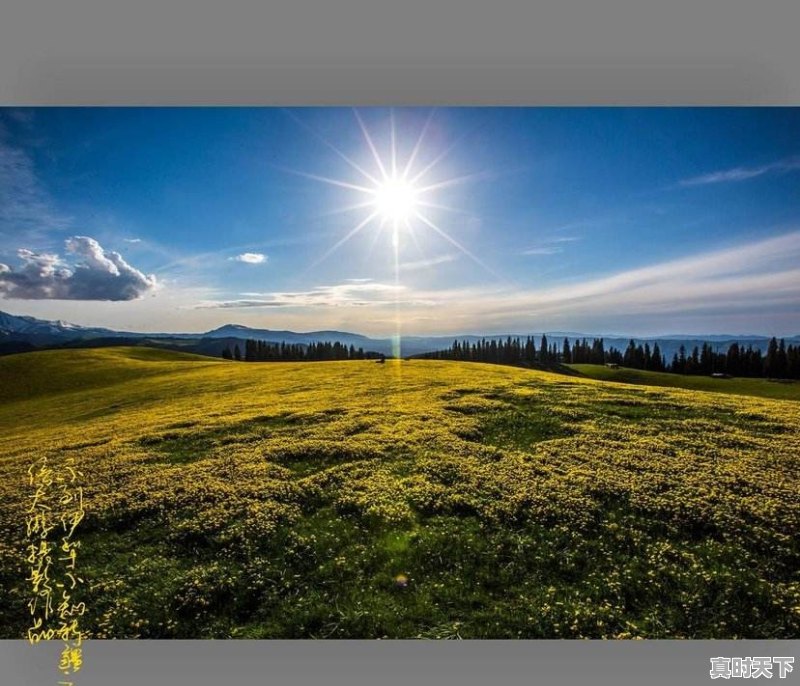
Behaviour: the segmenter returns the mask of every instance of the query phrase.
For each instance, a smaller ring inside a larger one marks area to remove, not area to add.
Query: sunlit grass
[[[85,477],[87,517],[77,533],[87,612],[83,624],[94,637],[764,637],[796,637],[800,632],[800,403],[666,388],[636,387],[498,366],[437,361],[244,364],[143,349],[114,348],[23,354],[0,359],[1,579],[6,599],[0,606],[3,637],[21,637],[27,624],[24,542],[25,472],[34,455],[77,456]]]

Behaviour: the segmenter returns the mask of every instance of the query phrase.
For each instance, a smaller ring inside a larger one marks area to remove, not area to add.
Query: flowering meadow
[[[71,457],[80,467],[86,516],[72,537],[79,542],[75,597],[87,605],[81,624],[90,638],[800,638],[800,401],[622,384],[510,367],[432,360],[245,364],[140,348],[101,348],[27,353],[0,358],[0,637],[23,638],[29,624],[25,515],[32,495],[27,468],[42,455],[55,465]]]

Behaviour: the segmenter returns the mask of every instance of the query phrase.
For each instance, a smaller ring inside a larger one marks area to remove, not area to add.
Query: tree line
[[[230,360],[253,362],[284,361],[321,361],[374,359],[383,358],[381,354],[373,352],[365,352],[363,348],[336,342],[316,342],[305,344],[278,343],[252,339],[246,339],[243,352],[238,343],[232,346],[228,345],[222,350],[222,358]]]
[[[447,349],[421,354],[415,357],[426,359],[443,359],[465,361],[472,361],[519,366],[529,366],[533,365],[552,366],[559,364],[582,363],[602,364],[609,361],[609,351],[606,351],[603,339],[595,339],[590,344],[584,339],[571,343],[565,338],[561,346],[553,342],[549,342],[546,335],[542,335],[538,348],[534,338],[530,336],[525,338],[508,336],[505,340],[491,339],[482,339],[474,342],[454,340],[453,344]]]
[[[614,347],[606,348],[603,338],[575,340],[572,345],[567,337],[560,345],[548,341],[547,336],[542,335],[538,348],[533,337],[508,337],[504,340],[493,339],[470,342],[455,340],[449,348],[416,356],[422,358],[481,362],[519,366],[538,366],[551,367],[561,364],[611,364],[643,370],[699,375],[722,374],[733,376],[800,379],[800,346],[786,344],[784,339],[771,338],[765,353],[751,345],[745,347],[733,342],[725,352],[716,351],[709,342],[695,347],[689,352],[682,344],[669,362],[656,341],[651,347],[650,342],[638,343],[631,339],[624,352]]]
[[[800,346],[786,344],[784,339],[774,337],[769,340],[766,353],[750,345],[746,348],[733,342],[725,352],[717,352],[706,342],[701,347],[695,346],[689,354],[683,345],[675,354],[667,370],[676,373],[706,375],[716,373],[733,376],[800,379]]]

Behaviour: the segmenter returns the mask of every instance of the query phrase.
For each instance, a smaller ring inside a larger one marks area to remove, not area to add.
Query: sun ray
[[[320,218],[346,214],[358,210],[362,210],[366,208],[374,207],[374,199],[369,199],[364,201],[348,205],[335,208],[315,215],[315,216]]]
[[[309,173],[282,167],[275,167],[282,171],[309,179],[329,184],[335,186],[357,191],[364,193],[372,193],[373,189],[344,181]]]
[[[394,111],[392,108],[390,111],[390,121],[391,155],[391,162],[392,178],[397,178],[397,161],[396,138],[396,133]]]
[[[420,181],[455,149],[467,136],[467,131],[453,140],[444,150],[425,166],[413,176],[410,182],[416,184]]]
[[[507,279],[497,273],[464,246],[421,213],[417,213],[416,218],[433,230],[481,267],[494,277],[506,283]]]
[[[415,184],[422,180],[428,173],[450,154],[460,141],[460,138],[453,142],[411,178],[410,182]]]
[[[392,239],[394,258],[394,267],[395,287],[394,294],[395,334],[392,349],[394,359],[400,359],[402,352],[401,343],[402,339],[400,309],[399,303],[400,283],[400,270],[399,253],[400,249],[399,240],[399,220],[394,222]]]
[[[353,109],[353,111],[365,140],[382,175],[384,180],[389,178],[384,165],[368,131],[357,109]]]
[[[430,125],[436,110],[432,108],[423,126],[403,171],[401,176],[403,179],[407,179],[419,153],[420,148],[424,138]]]
[[[377,243],[383,232],[386,223],[385,219],[381,219],[378,225],[378,230],[372,233],[372,239],[367,249],[367,256],[370,256],[374,250]]]
[[[373,184],[379,183],[378,179],[373,175],[368,172],[341,151],[332,143],[289,110],[285,108],[284,112],[299,125],[336,154]]]
[[[417,191],[421,194],[461,184],[494,177],[494,173],[487,171],[449,178],[426,186],[419,187]]]
[[[438,203],[434,203],[420,199],[416,202],[418,206],[433,209],[443,210],[449,212],[473,218],[476,216],[473,213],[450,205],[446,205]]]
[[[306,268],[305,273],[316,267],[323,262],[337,250],[377,217],[377,212],[373,212],[364,219],[352,229],[342,238],[338,241],[327,251],[319,258]]]
[[[424,250],[421,245],[417,236],[414,228],[410,221],[405,220],[405,227],[406,232],[411,238],[420,255],[424,256]]]

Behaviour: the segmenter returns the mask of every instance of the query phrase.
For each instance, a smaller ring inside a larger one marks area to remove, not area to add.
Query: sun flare
[[[411,183],[405,179],[396,176],[386,179],[377,185],[373,192],[373,202],[374,208],[380,218],[395,225],[408,221],[418,212],[419,202],[419,190]]]
[[[444,189],[481,178],[480,174],[440,177],[438,181],[430,178],[453,146],[431,155],[425,148],[424,142],[435,112],[431,112],[412,145],[408,139],[399,141],[393,112],[389,117],[389,132],[386,140],[375,139],[357,110],[353,110],[354,117],[362,135],[367,152],[366,160],[356,160],[294,116],[295,121],[331,150],[357,174],[356,179],[330,177],[296,170],[286,170],[313,180],[337,187],[361,198],[354,204],[347,204],[332,213],[359,211],[365,213],[345,234],[308,266],[307,271],[312,270],[369,227],[376,234],[389,236],[394,265],[395,282],[400,283],[400,254],[408,244],[405,237],[421,252],[420,233],[434,235],[450,244],[492,276],[502,280],[500,276],[434,219],[433,211],[460,212],[459,208],[441,204],[436,197]]]

